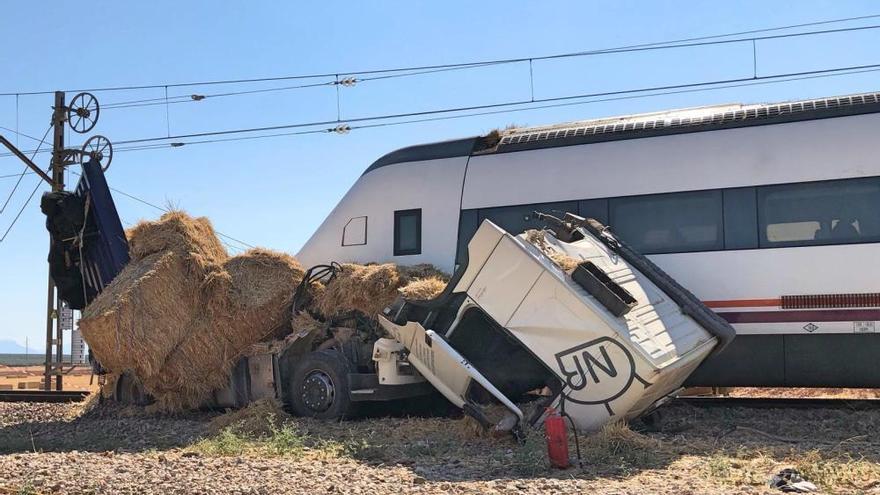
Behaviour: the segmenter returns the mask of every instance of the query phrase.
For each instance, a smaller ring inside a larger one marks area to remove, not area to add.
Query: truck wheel
[[[321,419],[341,419],[350,415],[353,411],[348,380],[349,366],[343,353],[331,350],[321,350],[304,355],[294,368],[288,387],[288,395],[291,407],[296,415]]]
[[[143,406],[148,405],[152,402],[151,398],[144,388],[139,379],[131,373],[127,371],[121,374],[117,380],[114,392],[114,397],[117,402],[126,405],[130,405]]]

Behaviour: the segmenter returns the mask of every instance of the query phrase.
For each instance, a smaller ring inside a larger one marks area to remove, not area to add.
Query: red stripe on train
[[[745,307],[781,307],[781,298],[772,298],[770,299],[751,299],[729,300],[718,300],[704,301],[705,305],[711,308],[722,308]]]
[[[869,308],[880,307],[880,293],[849,293],[845,294],[784,295],[778,298],[723,300],[712,300],[703,302],[710,308],[735,308],[758,307],[775,307],[783,309],[832,309],[855,308]]]

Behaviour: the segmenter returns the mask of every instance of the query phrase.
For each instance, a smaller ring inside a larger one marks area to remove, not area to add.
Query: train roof
[[[387,165],[461,156],[480,155],[659,136],[829,118],[880,112],[880,91],[852,95],[774,103],[744,104],[726,104],[594,119],[544,126],[517,128],[495,131],[487,135],[406,147],[384,155],[368,167],[364,174]]]

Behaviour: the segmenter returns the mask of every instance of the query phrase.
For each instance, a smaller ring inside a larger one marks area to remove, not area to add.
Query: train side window
[[[349,246],[367,245],[367,216],[352,217],[346,224],[343,231],[342,247]]]
[[[588,218],[592,218],[604,224],[608,224],[608,199],[593,199],[591,200],[583,200],[578,202],[578,214],[583,217]]]
[[[756,191],[754,187],[746,187],[723,190],[724,245],[725,249],[748,249],[758,247],[758,237]]]
[[[537,211],[561,216],[565,212],[577,213],[579,204],[575,201],[558,202],[504,207],[479,209],[479,222],[488,219],[512,235],[517,235],[529,229],[539,229],[545,225],[541,222],[535,219],[533,213]]]
[[[422,209],[412,209],[410,210],[402,210],[394,212],[394,232],[393,239],[394,255],[397,256],[421,254]]]
[[[713,250],[723,250],[722,217],[722,195],[720,190],[715,190],[614,198],[609,201],[610,224],[617,234],[639,252],[651,254]]]
[[[872,242],[880,242],[880,178],[847,179],[808,183],[767,186],[759,188],[757,192],[761,247],[775,247]]]

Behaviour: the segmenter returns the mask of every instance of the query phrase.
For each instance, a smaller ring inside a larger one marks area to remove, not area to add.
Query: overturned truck
[[[468,245],[468,260],[458,269],[443,295],[431,301],[408,301],[401,298],[379,318],[383,327],[407,349],[406,359],[447,398],[487,426],[492,423],[483,414],[486,404],[497,400],[520,421],[537,422],[549,405],[566,413],[578,429],[594,430],[613,419],[632,419],[649,411],[677,390],[692,371],[712,352],[717,352],[735,337],[734,329],[644,257],[636,253],[597,222],[568,213],[561,219],[536,212],[550,227],[542,232],[511,236],[488,220],[483,222]],[[516,402],[532,391],[543,397],[528,418]]]
[[[485,220],[468,244],[468,255],[438,296],[435,279],[431,290],[406,292],[387,307],[366,299],[359,311],[316,310],[315,302],[347,268],[340,264],[316,266],[304,272],[286,304],[289,321],[244,351],[224,356],[226,385],[217,386],[201,406],[237,407],[262,398],[279,398],[297,414],[329,419],[350,416],[359,403],[407,398],[438,392],[486,427],[515,431],[541,420],[547,407],[555,407],[571,418],[577,429],[592,430],[613,419],[630,419],[648,412],[676,392],[690,373],[709,355],[722,349],[735,336],[732,328],[677,283],[595,221],[567,213],[561,218],[536,212],[547,228],[514,236]],[[84,165],[87,179],[67,201],[77,206],[89,204],[78,239],[59,241],[59,250],[78,254],[52,271],[55,278],[73,270],[81,275],[81,285],[70,289],[90,304],[120,270],[124,236],[100,168]],[[114,394],[119,401],[146,404],[152,400],[141,379],[144,371],[117,364]],[[225,294],[235,294],[235,283]],[[358,290],[337,285],[336,290]]]

